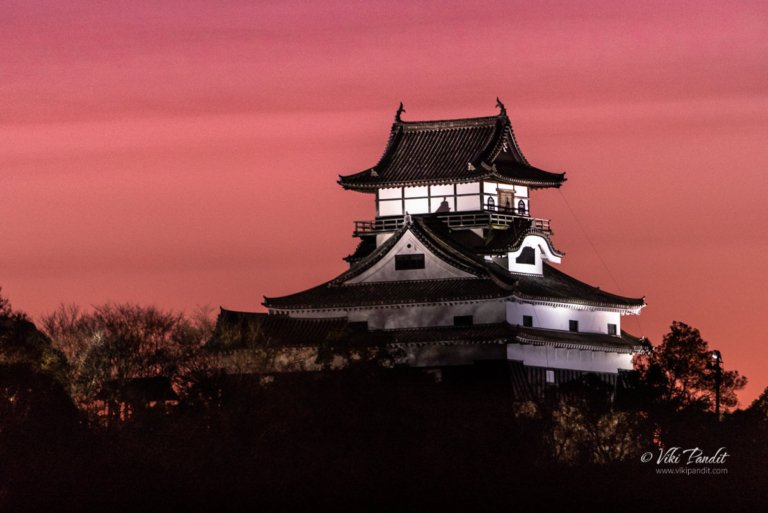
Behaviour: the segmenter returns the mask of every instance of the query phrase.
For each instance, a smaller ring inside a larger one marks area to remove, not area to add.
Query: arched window
[[[493,197],[491,196],[489,196],[487,200],[487,210],[490,211],[495,211],[495,202]]]
[[[526,206],[524,200],[520,199],[518,203],[518,213],[521,215],[526,215]]]

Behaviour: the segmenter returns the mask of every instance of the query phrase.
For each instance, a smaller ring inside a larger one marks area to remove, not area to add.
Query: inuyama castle
[[[287,296],[264,298],[268,313],[249,313],[221,309],[214,346],[222,353],[221,362],[227,373],[319,371],[318,355],[323,348],[344,347],[344,355],[335,356],[332,367],[345,367],[351,358],[366,358],[373,350],[392,367],[419,369],[440,379],[469,370],[498,369],[521,387],[539,390],[591,373],[614,385],[621,371],[632,369],[632,356],[642,349],[642,340],[622,331],[622,317],[641,313],[645,299],[619,296],[583,282],[557,269],[565,254],[554,245],[550,220],[532,216],[534,193],[563,186],[566,174],[547,171],[531,165],[521,150],[503,104],[498,101],[498,116],[432,121],[402,120],[403,106],[398,109],[383,155],[373,167],[337,179],[343,189],[369,195],[375,210],[375,219],[355,221],[353,235],[360,240],[354,253],[345,258],[350,268],[327,282]]]

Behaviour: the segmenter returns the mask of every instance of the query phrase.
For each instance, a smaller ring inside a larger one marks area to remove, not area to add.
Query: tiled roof
[[[533,167],[526,160],[519,148],[506,113],[502,112],[499,116],[437,121],[409,122],[397,120],[392,127],[388,144],[382,157],[374,167],[355,174],[340,177],[339,182],[344,188],[371,192],[380,187],[409,186],[468,182],[486,179],[532,187],[559,187],[565,179],[563,173],[553,173]]]
[[[275,298],[265,298],[264,305],[271,309],[320,309],[362,307],[389,305],[437,303],[500,298],[507,296],[511,293],[489,279],[477,278],[459,278],[455,279],[405,281],[397,281],[335,285],[328,283],[291,295]]]
[[[270,309],[281,310],[342,308],[408,304],[438,303],[511,297],[527,300],[562,302],[609,308],[639,308],[645,304],[643,299],[628,298],[608,293],[575,279],[547,264],[543,265],[543,276],[510,273],[499,265],[484,260],[447,236],[441,222],[415,216],[411,224],[407,224],[371,253],[359,259],[350,269],[331,281],[301,292],[281,297],[265,298],[264,305]],[[385,256],[403,235],[409,231],[439,257],[451,265],[477,276],[473,278],[386,282],[372,282],[352,284],[344,283],[368,269]]]
[[[645,302],[643,298],[629,298],[609,293],[580,281],[562,272],[551,265],[543,263],[543,276],[518,274],[514,276],[518,279],[515,286],[514,297],[539,301],[563,302],[617,308],[638,308],[644,306]]]
[[[642,346],[641,340],[623,331],[620,336],[597,333],[574,332],[534,328],[527,328],[515,326],[514,342],[537,345],[551,345],[559,347],[578,349],[613,350],[620,352],[634,352],[640,350]]]
[[[376,250],[376,236],[365,236],[367,237],[362,237],[360,242],[353,253],[343,259],[351,264],[356,262],[369,255]]]

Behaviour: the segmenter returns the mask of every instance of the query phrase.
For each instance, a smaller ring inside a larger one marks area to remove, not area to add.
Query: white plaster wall
[[[551,250],[547,241],[543,237],[536,235],[528,235],[523,241],[519,249],[515,252],[508,253],[508,269],[512,272],[541,275],[543,271],[543,260],[557,264],[561,263],[561,258],[555,255]],[[516,259],[520,255],[525,247],[533,247],[535,251],[535,264],[517,264]]]
[[[608,334],[608,323],[616,324],[618,334],[621,329],[621,317],[619,313],[599,310],[592,311],[588,310],[577,310],[569,308],[536,304],[522,303],[508,300],[506,310],[506,320],[510,325],[523,325],[523,315],[533,316],[533,327],[566,331],[569,330],[569,320],[579,320],[579,332]]]
[[[616,373],[620,370],[632,370],[632,354],[598,351],[557,348],[550,346],[537,346],[521,344],[507,344],[507,360],[522,361],[525,365],[532,366],[595,372]]]
[[[403,193],[402,188],[397,187],[395,188],[386,188],[378,189],[378,199],[398,199],[402,198]]]
[[[497,189],[506,190],[515,190],[515,197],[527,198],[529,194],[528,193],[528,187],[524,186],[516,185],[512,185],[494,182],[484,182],[483,188],[485,193],[492,194],[497,194]]]
[[[472,182],[470,183],[461,183],[456,185],[456,191],[458,195],[465,194],[480,194],[480,182]]]
[[[389,252],[378,262],[370,268],[354,278],[350,279],[347,283],[424,280],[429,279],[471,278],[475,276],[450,265],[437,257],[432,253],[408,230]],[[395,270],[395,255],[402,254],[425,254],[425,269],[401,270]]]
[[[443,196],[452,196],[455,194],[453,185],[438,185],[434,186],[430,186],[430,196],[442,199]]]
[[[483,197],[484,205],[487,205],[487,200],[488,196],[493,196],[495,204],[498,206],[500,204],[498,196],[498,190],[510,191],[514,191],[514,206],[516,213],[520,199],[524,201],[526,208],[526,215],[530,215],[530,204],[528,187],[524,186],[516,186],[494,182],[483,182]]]
[[[404,197],[406,198],[425,197],[429,196],[428,190],[428,186],[423,186],[419,187],[404,187]]]

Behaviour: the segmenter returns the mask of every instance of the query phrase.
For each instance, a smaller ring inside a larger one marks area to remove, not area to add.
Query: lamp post
[[[720,388],[722,377],[722,358],[721,354],[719,350],[713,350],[712,355],[713,362],[713,366],[715,371],[715,398],[716,416],[718,422],[720,419]]]

